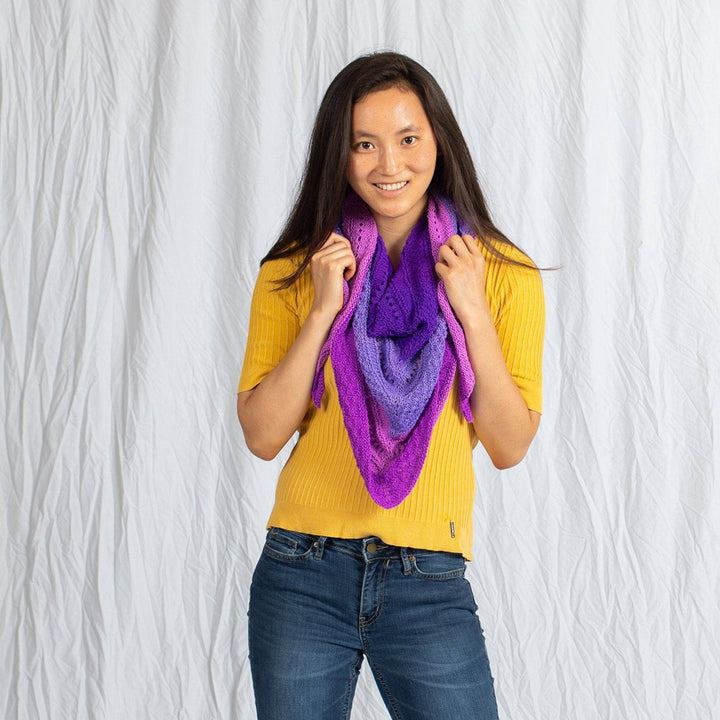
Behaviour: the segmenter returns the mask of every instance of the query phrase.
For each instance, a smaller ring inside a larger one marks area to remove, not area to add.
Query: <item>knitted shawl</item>
[[[332,361],[341,409],[356,463],[372,499],[385,509],[399,505],[411,492],[424,464],[432,430],[448,397],[457,370],[460,408],[468,421],[472,421],[469,399],[475,382],[462,329],[451,308],[443,283],[437,277],[434,268],[440,247],[455,233],[465,234],[470,231],[449,200],[436,196],[429,197],[426,221],[422,220],[407,239],[397,271],[393,269],[368,207],[356,193],[349,191],[337,231],[350,241],[356,260],[356,273],[344,286],[344,303],[333,324],[319,356],[312,391],[313,402],[319,408],[324,391],[324,365],[329,356]]]

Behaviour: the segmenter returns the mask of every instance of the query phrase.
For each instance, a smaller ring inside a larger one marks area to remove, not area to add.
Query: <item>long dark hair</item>
[[[280,237],[262,261],[286,257],[299,253],[305,253],[297,269],[280,283],[282,288],[291,285],[305,270],[313,254],[321,248],[336,226],[348,187],[346,174],[351,143],[353,106],[372,92],[394,87],[410,90],[418,96],[430,123],[437,145],[437,159],[431,190],[451,199],[459,213],[478,236],[480,242],[494,255],[513,264],[535,266],[507,257],[501,246],[516,247],[492,222],[476,174],[470,152],[444,93],[432,75],[416,61],[395,52],[380,52],[359,57],[346,66],[334,79],[326,92],[319,109],[311,137],[305,169],[296,201]]]

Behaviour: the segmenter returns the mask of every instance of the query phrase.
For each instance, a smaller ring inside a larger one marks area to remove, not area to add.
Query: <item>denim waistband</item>
[[[318,558],[322,557],[325,550],[330,549],[352,555],[367,562],[380,560],[395,559],[401,560],[406,571],[414,561],[415,557],[439,553],[449,555],[458,555],[460,554],[409,547],[389,545],[376,535],[363,538],[340,538],[307,534],[280,528],[270,528],[276,531],[304,537],[313,541],[313,555]]]

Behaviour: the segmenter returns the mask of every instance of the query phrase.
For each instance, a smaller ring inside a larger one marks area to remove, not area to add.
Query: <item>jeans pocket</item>
[[[313,536],[293,531],[273,527],[268,531],[265,544],[263,549],[263,553],[277,559],[282,560],[293,561],[302,560],[310,557],[316,544],[316,538]]]
[[[408,558],[410,562],[411,574],[416,577],[429,580],[448,580],[463,577],[465,573],[466,563],[462,555],[453,553],[434,551],[412,551]]]

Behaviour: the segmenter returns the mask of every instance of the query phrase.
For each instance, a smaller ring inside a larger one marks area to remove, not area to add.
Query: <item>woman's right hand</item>
[[[314,286],[314,299],[309,313],[292,345],[276,367],[271,370],[255,388],[238,394],[237,410],[248,447],[256,455],[264,459],[272,459],[292,436],[302,421],[310,402],[317,361],[334,319],[344,304],[343,280],[349,280],[356,273],[356,261],[349,241],[334,232],[310,261],[311,276]]]
[[[349,240],[336,233],[332,233],[322,247],[311,257],[310,268],[314,289],[314,298],[310,313],[316,312],[332,321],[337,314],[342,308],[344,299],[343,288],[343,280],[347,281],[354,276],[356,269],[356,261]]]

